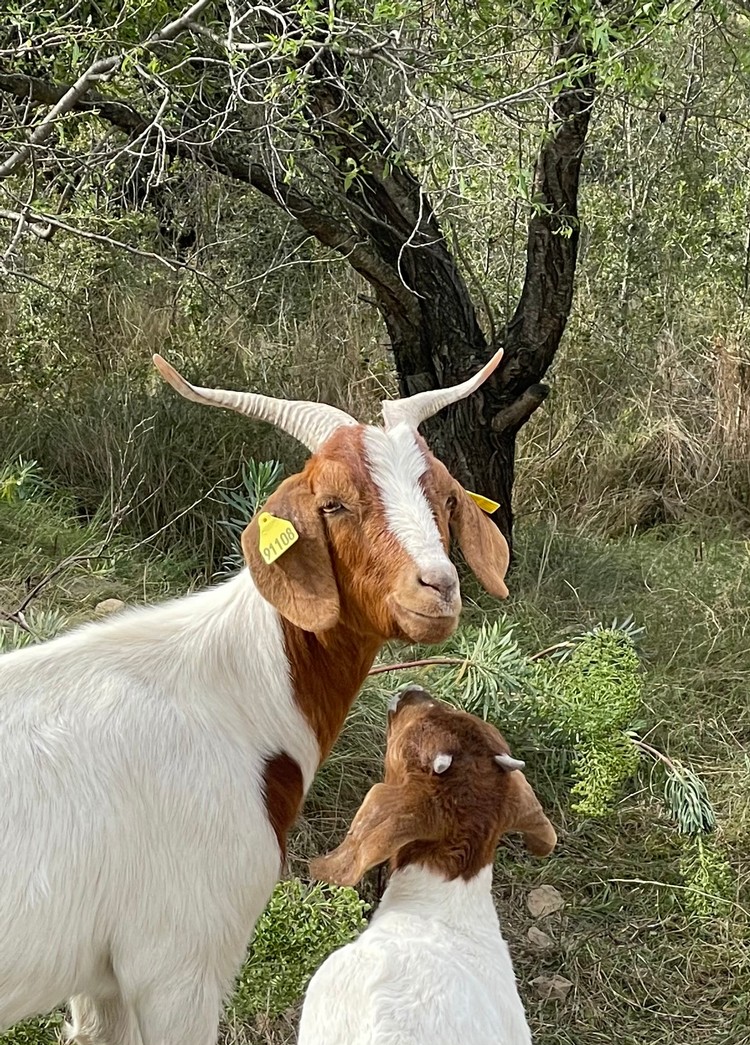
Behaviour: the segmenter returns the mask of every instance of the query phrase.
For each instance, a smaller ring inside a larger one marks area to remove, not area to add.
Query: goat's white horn
[[[436,774],[441,774],[447,771],[447,769],[452,765],[453,756],[447,753],[440,753],[433,759],[433,769]]]
[[[184,398],[204,405],[228,408],[255,419],[272,423],[298,440],[314,453],[339,427],[357,425],[357,421],[348,414],[330,405],[303,401],[278,399],[254,393],[205,388],[191,385],[162,357],[156,353],[152,359],[161,376]]]
[[[505,770],[510,771],[514,771],[523,770],[525,767],[525,762],[521,760],[513,758],[510,754],[505,753],[495,755],[494,758],[498,765]]]
[[[501,347],[478,373],[463,383],[444,389],[428,390],[403,399],[382,401],[382,409],[386,431],[401,423],[406,423],[416,428],[423,421],[434,415],[447,406],[469,396],[487,380],[499,365],[503,355]]]

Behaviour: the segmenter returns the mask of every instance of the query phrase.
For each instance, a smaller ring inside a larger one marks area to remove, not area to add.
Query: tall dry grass
[[[553,396],[521,433],[516,500],[520,517],[551,513],[593,533],[613,536],[682,523],[698,526],[732,526],[744,530],[750,525],[750,352],[747,339],[729,330],[686,345],[661,336],[651,348],[649,367],[635,367],[630,359],[622,359],[616,370],[576,357],[573,331],[554,366]]]

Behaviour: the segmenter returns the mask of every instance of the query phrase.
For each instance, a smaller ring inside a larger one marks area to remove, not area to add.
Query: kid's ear
[[[526,846],[531,853],[539,857],[548,856],[554,849],[557,842],[556,831],[545,814],[531,786],[521,771],[514,771],[511,775],[512,789],[508,797],[507,814],[503,828],[503,833],[517,831],[523,835]]]
[[[408,787],[378,783],[370,789],[355,817],[345,839],[338,848],[326,855],[310,861],[312,877],[334,884],[352,886],[359,882],[368,870],[394,857],[403,846],[419,840],[432,840],[438,837],[436,821],[424,799],[416,797]]]

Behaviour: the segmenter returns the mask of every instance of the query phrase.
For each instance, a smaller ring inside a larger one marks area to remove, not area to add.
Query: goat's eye
[[[448,511],[452,511],[456,508],[457,504],[457,499],[454,495],[450,495],[446,501],[446,507]]]
[[[344,510],[344,506],[341,502],[334,499],[328,499],[321,506],[321,511],[326,515],[334,515]]]

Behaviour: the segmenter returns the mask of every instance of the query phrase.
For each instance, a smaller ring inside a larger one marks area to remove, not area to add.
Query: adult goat
[[[384,427],[364,426],[331,406],[191,386],[160,356],[154,360],[163,377],[184,397],[274,423],[313,451],[302,472],[283,482],[242,534],[247,569],[220,587],[156,606],[140,608],[0,658],[0,777],[0,1029],[70,999],[73,1037],[89,1045],[210,1045],[215,1040],[222,998],[230,988],[255,924],[283,867],[287,834],[317,768],[328,754],[380,646],[387,638],[436,643],[454,631],[460,610],[459,578],[446,553],[452,529],[470,566],[489,591],[503,598],[509,550],[498,530],[429,450],[417,431],[420,421],[477,389],[500,362],[498,352],[476,377],[460,385],[383,404]]]

